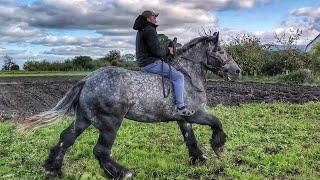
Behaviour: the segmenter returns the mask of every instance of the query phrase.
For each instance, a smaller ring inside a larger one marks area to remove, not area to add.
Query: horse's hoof
[[[192,157],[191,160],[191,165],[201,165],[205,164],[208,159],[206,156],[202,155],[198,157]]]
[[[134,178],[133,177],[133,173],[131,172],[129,172],[125,174],[123,178],[125,180]]]
[[[222,157],[224,149],[222,148],[224,147],[220,147],[216,148],[213,148],[213,149],[215,153],[218,157],[218,158]]]
[[[53,179],[57,177],[61,178],[62,176],[62,171],[47,171],[46,179]]]

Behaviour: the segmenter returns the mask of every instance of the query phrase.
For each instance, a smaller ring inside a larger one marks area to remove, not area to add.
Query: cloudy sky
[[[245,33],[258,36],[263,43],[274,42],[274,34],[289,33],[294,29],[300,28],[303,33],[298,43],[302,45],[307,44],[320,33],[320,0],[182,0],[101,0],[0,0],[0,66],[2,62],[2,56],[6,54],[12,57],[21,66],[26,60],[61,60],[79,55],[88,55],[94,58],[100,57],[115,49],[119,50],[123,53],[135,53],[135,32],[132,28],[135,18],[146,8],[160,13],[158,20],[158,33],[163,33],[172,38],[176,36],[181,43],[185,43],[198,36],[202,27],[218,30],[223,40],[227,41],[240,34]]]

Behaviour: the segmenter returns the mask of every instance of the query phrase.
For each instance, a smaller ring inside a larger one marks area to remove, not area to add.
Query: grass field
[[[208,162],[201,166],[190,166],[186,147],[176,123],[144,124],[126,120],[122,124],[112,151],[113,158],[125,166],[136,171],[136,179],[211,179],[216,178],[265,179],[274,178],[281,179],[285,178],[304,179],[320,179],[320,103],[310,103],[302,105],[276,104],[247,104],[236,107],[228,107],[220,105],[214,108],[207,108],[208,113],[216,114],[222,120],[225,130],[229,137],[226,145],[224,158],[219,159],[212,153],[209,143],[211,133],[210,127],[194,125],[195,132],[200,147],[209,158]],[[42,128],[35,132],[24,135],[15,134],[15,127],[12,123],[4,122],[0,123],[0,179],[45,179],[45,172],[41,166],[48,154],[49,148],[57,142],[61,131],[71,122],[71,118],[67,118],[64,122]],[[92,154],[92,150],[96,142],[98,135],[96,130],[90,127],[78,140],[66,156],[63,167],[64,174],[63,179],[102,179],[106,177]]]

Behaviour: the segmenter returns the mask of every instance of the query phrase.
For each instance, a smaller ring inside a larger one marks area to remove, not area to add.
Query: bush
[[[126,60],[131,59],[129,60],[134,60],[134,55],[132,54],[126,54],[123,59],[121,56],[120,51],[113,50],[104,56],[104,57],[94,60],[89,56],[77,56],[71,59],[68,59],[64,61],[58,62],[60,61],[51,62],[45,61],[47,60],[37,61],[28,61],[24,63],[24,70],[29,71],[84,71],[82,70],[90,71],[95,70],[101,67],[113,65],[111,66],[117,66],[133,70],[139,70],[139,68],[136,63],[135,61],[125,61]]]
[[[315,57],[310,64],[310,67],[314,72],[319,73],[320,73],[320,55],[319,57]]]
[[[241,44],[228,46],[226,50],[230,54],[240,67],[245,74],[252,75],[256,72],[256,73],[260,73],[261,71],[261,67],[263,63],[265,55],[265,52],[260,45],[256,44],[252,44],[246,43],[245,44]]]
[[[11,66],[11,70],[19,70],[20,69],[19,65],[15,64]]]
[[[280,82],[299,84],[307,83],[308,82],[310,83],[314,81],[314,77],[310,70],[306,69],[302,69],[300,70],[294,71],[288,74],[289,75],[284,75],[280,77]]]
[[[91,57],[89,56],[77,56],[72,59],[72,63],[75,68],[79,70],[89,70],[93,67],[92,65],[92,61],[93,61]]]
[[[261,73],[267,75],[272,75],[283,74],[281,73],[285,72],[285,61],[279,56],[279,52],[268,52],[266,58],[266,59],[264,63],[261,68]]]
[[[312,60],[312,56],[306,53],[296,49],[289,49],[291,50],[274,51],[268,52],[264,63],[261,68],[261,72],[266,75],[275,75],[284,73],[286,70],[291,71],[300,70],[298,69],[308,68],[312,69],[310,63],[311,65]]]

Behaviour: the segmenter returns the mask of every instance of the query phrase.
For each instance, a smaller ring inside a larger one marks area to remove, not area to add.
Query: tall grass
[[[207,108],[208,113],[217,115],[222,121],[228,137],[224,157],[219,159],[215,156],[210,147],[209,142],[211,131],[209,127],[194,125],[195,132],[200,147],[209,158],[208,162],[202,166],[189,166],[188,153],[178,127],[176,123],[169,123],[147,124],[124,120],[112,150],[112,155],[114,159],[123,165],[136,171],[136,179],[211,179],[215,178],[248,179],[290,178],[301,179],[320,179],[320,103],[309,103],[302,105],[276,104],[247,104],[236,107],[228,107],[220,105],[214,108]],[[42,128],[35,132],[24,135],[15,134],[15,125],[11,123],[0,123],[0,179],[45,179],[45,172],[41,166],[48,154],[49,148],[58,141],[60,132],[71,123],[71,117],[62,123]],[[106,177],[91,152],[98,138],[97,130],[90,126],[66,155],[63,167],[63,179],[102,179]]]

